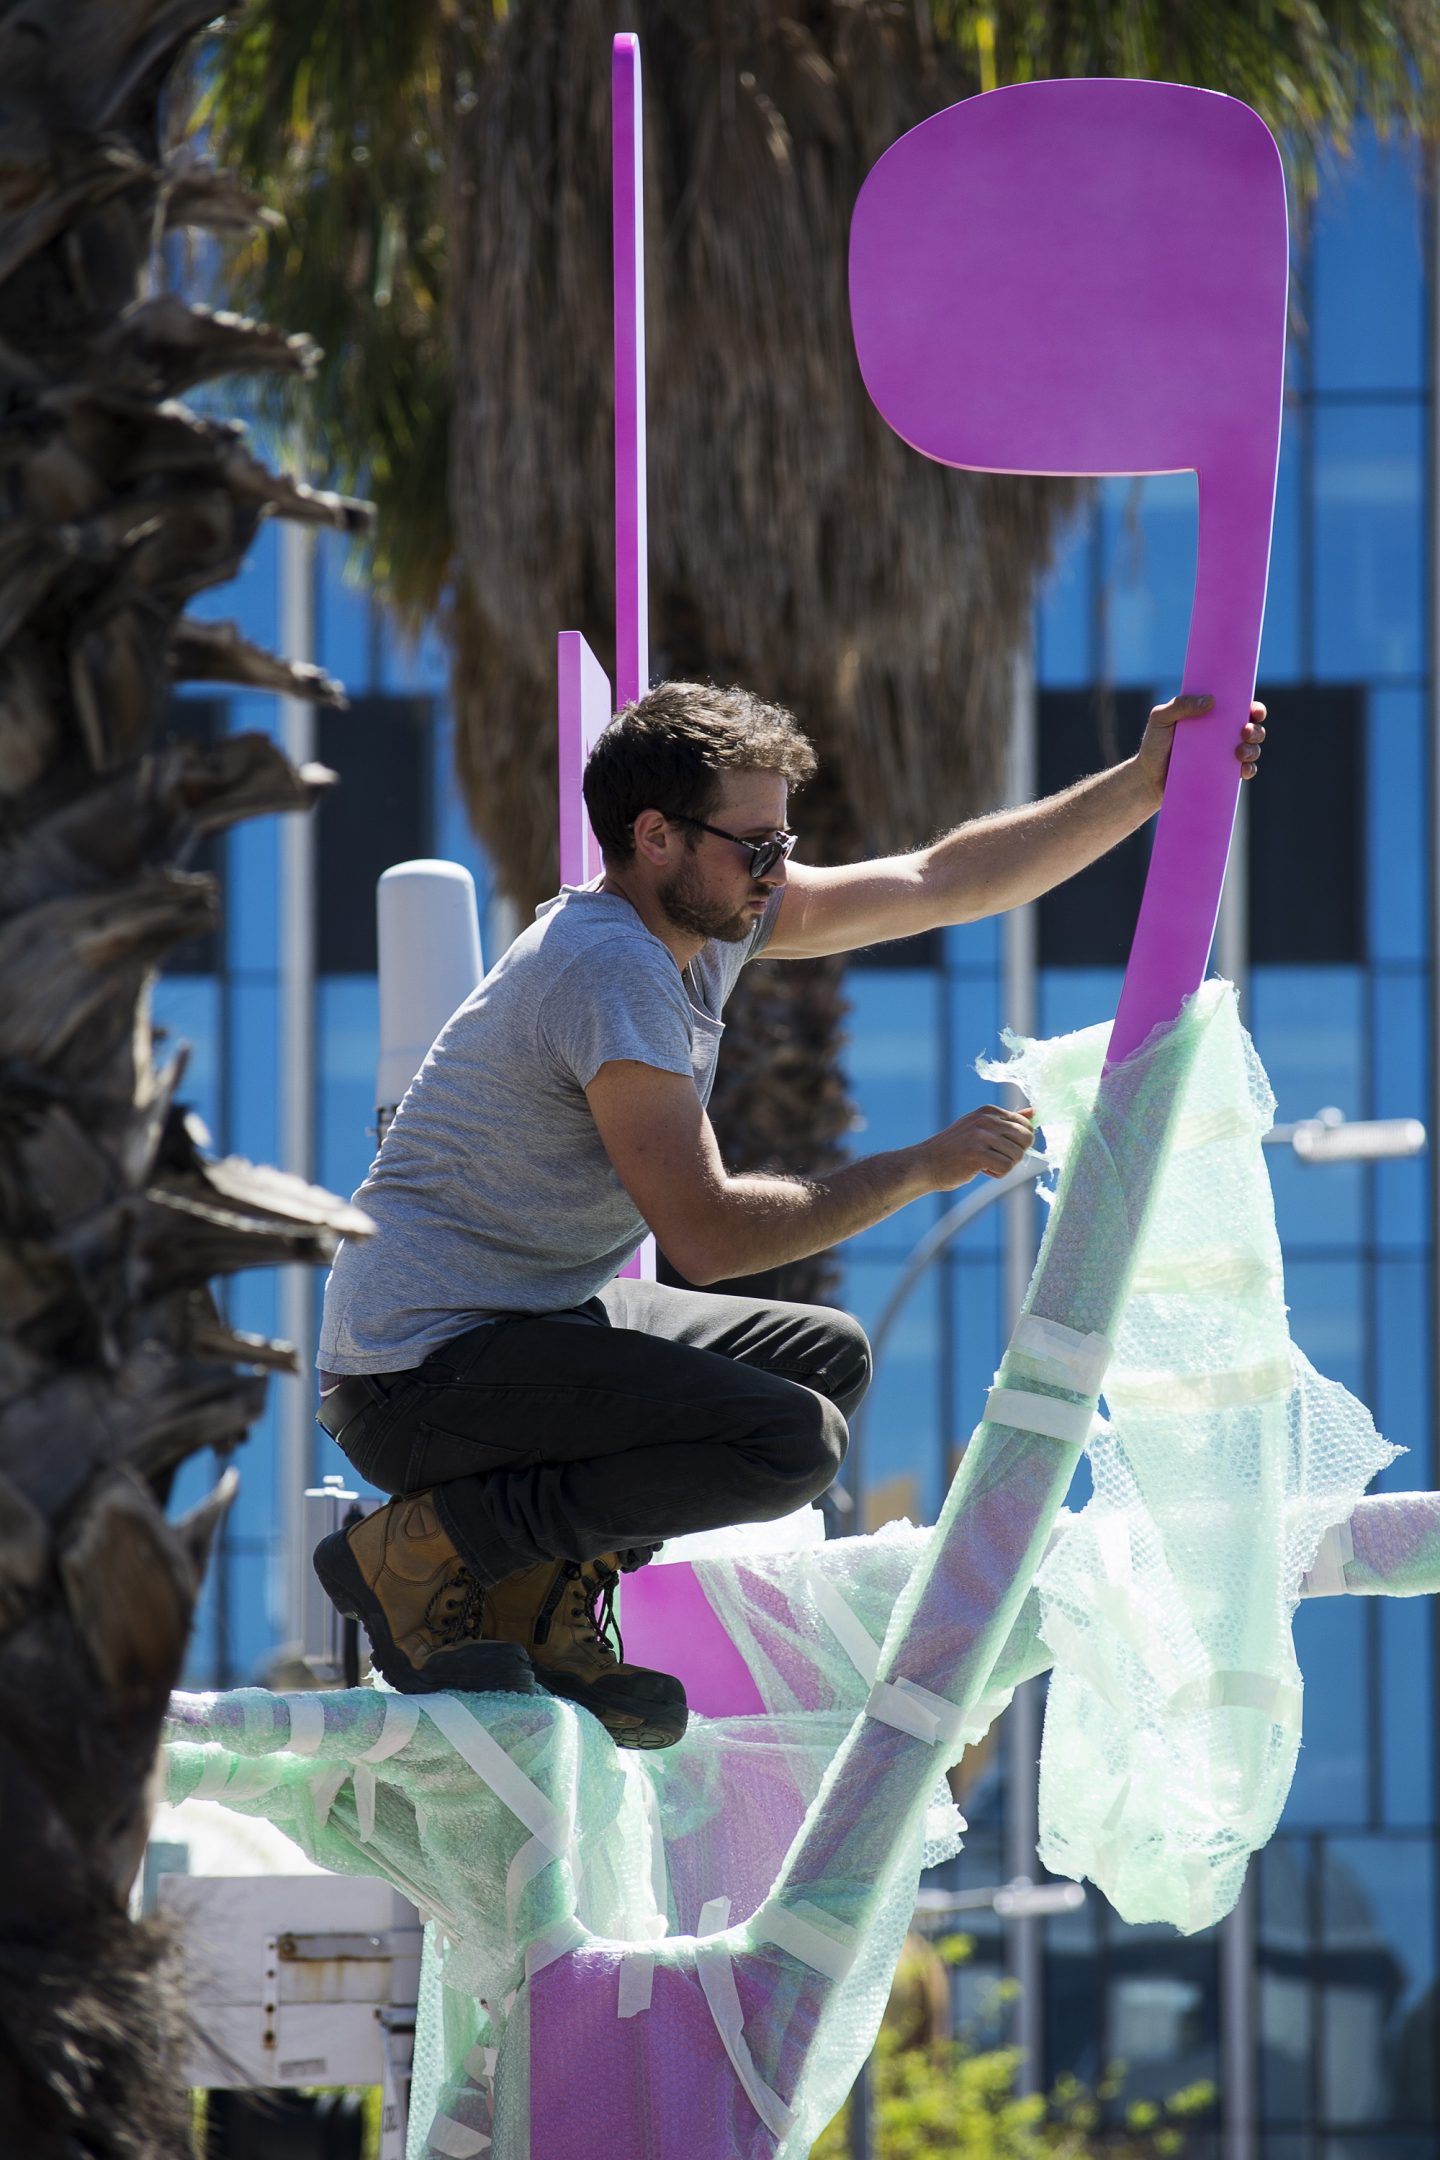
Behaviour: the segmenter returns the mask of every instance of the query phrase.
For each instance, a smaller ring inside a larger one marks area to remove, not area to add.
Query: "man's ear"
[[[673,863],[678,836],[663,813],[652,809],[641,811],[632,826],[637,857],[658,866],[668,866]]]

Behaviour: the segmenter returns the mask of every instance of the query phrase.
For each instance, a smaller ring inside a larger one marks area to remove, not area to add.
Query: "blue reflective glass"
[[[1374,1025],[1373,1113],[1377,1118],[1424,1119],[1429,1101],[1429,987],[1426,972],[1418,969],[1378,973],[1373,983]],[[1376,1239],[1384,1249],[1423,1247],[1429,1234],[1429,1164],[1424,1154],[1374,1166]]]
[[[1318,1369],[1364,1400],[1368,1390],[1368,1308],[1364,1265],[1360,1261],[1290,1258],[1285,1269],[1291,1336]]]
[[[1261,684],[1294,680],[1303,674],[1302,645],[1301,568],[1303,559],[1301,474],[1303,467],[1304,421],[1296,405],[1287,402],[1283,424],[1259,674]]]
[[[1303,1973],[1269,1970],[1263,1964],[1258,1976],[1259,2056],[1262,2109],[1266,2122],[1304,2120],[1309,2114],[1314,2042],[1311,1989]]]
[[[371,660],[371,596],[362,561],[352,545],[337,535],[323,534],[317,546],[316,641],[317,658],[327,671],[338,678],[352,694],[373,688]]]
[[[949,1276],[949,1305],[953,1393],[948,1429],[953,1444],[963,1446],[978,1423],[1004,1347],[1003,1285],[999,1262],[971,1255],[962,1255],[952,1263]]]
[[[949,969],[978,972],[999,970],[1001,957],[1002,917],[991,916],[972,922],[952,926],[944,932],[945,960]]]
[[[1417,151],[1406,141],[1379,143],[1368,128],[1357,131],[1353,159],[1329,158],[1314,220],[1309,299],[1314,386],[1319,390],[1417,390],[1424,384],[1425,261],[1422,180]]]
[[[1197,486],[1193,472],[1102,481],[1101,500],[1104,650],[1107,675],[1112,683],[1178,688],[1182,674],[1194,588],[1197,532]]]
[[[1377,1266],[1375,1309],[1375,1378],[1372,1408],[1380,1431],[1393,1443],[1409,1450],[1380,1475],[1379,1487],[1386,1490],[1423,1490],[1431,1487],[1431,1334],[1429,1261],[1421,1258],[1381,1260]]]
[[[1335,2125],[1392,2121],[1412,2126],[1435,2116],[1435,1926],[1433,1849],[1429,1839],[1392,1837],[1330,1839],[1323,1860],[1322,2015],[1322,2112]]]
[[[279,646],[278,591],[280,527],[276,520],[268,520],[261,525],[254,541],[243,560],[237,577],[230,582],[198,592],[187,604],[187,612],[198,619],[210,621],[237,620],[246,637],[273,651]]]
[[[247,822],[233,830],[227,841],[225,932],[228,968],[233,972],[246,971],[273,975],[279,964],[279,822],[276,817]]]
[[[1365,1614],[1359,1599],[1306,1599],[1296,1612],[1294,1634],[1299,1663],[1306,1680],[1304,1700],[1304,1737],[1283,1819],[1287,1828],[1362,1823],[1367,1813]]]
[[[494,882],[490,864],[471,828],[455,766],[454,719],[447,706],[437,705],[434,717],[434,752],[432,763],[434,785],[433,816],[434,845],[439,859],[460,863],[470,870],[475,880],[479,921],[484,925]],[[498,956],[486,949],[482,954],[483,965],[488,968]]]
[[[1064,532],[1057,546],[1055,561],[1042,586],[1036,616],[1036,660],[1038,680],[1045,687],[1087,685],[1095,675],[1093,569],[1095,514],[1092,502],[1085,505]]]
[[[1435,1618],[1428,1598],[1377,1599],[1381,1659],[1380,1684],[1382,1719],[1382,1820],[1392,1827],[1429,1825],[1434,1815],[1433,1635]]]
[[[1124,972],[1117,969],[1047,969],[1040,972],[1038,985],[1039,1033],[1047,1038],[1113,1020]]]
[[[845,1073],[861,1122],[852,1139],[854,1153],[866,1155],[911,1144],[935,1132],[944,1122],[943,1083],[942,986],[938,975],[920,970],[866,969],[852,971],[846,984],[852,1007]],[[940,1201],[932,1195],[852,1240],[851,1251],[905,1253],[936,1217]]]
[[[345,1196],[360,1184],[375,1154],[375,1081],[379,1026],[378,985],[374,977],[345,976],[324,978],[318,985],[317,1014],[319,1086],[317,1104],[316,1158],[318,1183]]]
[[[286,1381],[273,1375],[266,1390],[265,1408],[236,1458],[241,1484],[227,1521],[227,1535],[265,1538],[278,1534],[275,1458],[278,1401]],[[273,1339],[280,1331],[278,1270],[249,1270],[235,1276],[227,1286],[225,1305],[230,1324],[239,1330]]]
[[[858,1446],[853,1424],[859,1422],[858,1447],[863,1486],[868,1491],[898,1478],[913,1477],[917,1482],[919,1506],[926,1521],[934,1520],[939,1494],[941,1276],[934,1269],[920,1279],[877,1348],[874,1378],[860,1420],[852,1422],[852,1447]],[[844,1302],[875,1339],[878,1323],[903,1271],[903,1263],[887,1263],[856,1256],[847,1259],[844,1275]]]
[[[154,986],[152,1013],[156,1029],[164,1033],[156,1054],[162,1063],[183,1045],[189,1051],[179,1099],[201,1117],[217,1149],[226,1146],[222,1115],[220,985],[215,976],[162,976]]]
[[[1376,688],[1367,698],[1366,837],[1368,944],[1376,960],[1423,961],[1429,948],[1427,807],[1427,717],[1424,695],[1418,690]]]
[[[387,691],[401,692],[412,691],[443,692],[448,689],[450,674],[450,651],[433,621],[427,621],[417,637],[410,637],[387,612],[382,618],[382,685]]]
[[[1426,612],[1424,581],[1424,412],[1418,403],[1318,406],[1314,412],[1314,668],[1317,678],[1350,681],[1372,676],[1417,676],[1423,671]]]
[[[276,1541],[247,1539],[235,1541],[227,1551],[226,1643],[230,1684],[246,1684],[264,1680],[281,1634],[276,1599],[279,1559]]]
[[[1250,1027],[1277,1099],[1277,1123],[1296,1122],[1332,1105],[1349,1117],[1366,1116],[1363,980],[1359,969],[1256,967],[1250,983]],[[1307,1246],[1357,1244],[1362,1236],[1363,1171],[1357,1164],[1301,1165],[1287,1147],[1266,1150],[1282,1245],[1289,1256]]]
[[[279,994],[276,983],[239,978],[226,985],[229,1008],[229,1148],[257,1162],[275,1163],[280,1151],[279,1108],[280,1101]]]
[[[1106,1992],[1106,2035],[1109,2058],[1125,2064],[1124,2099],[1127,2104],[1140,2100],[1162,2101],[1175,2091],[1202,2083],[1213,2085],[1218,2081],[1218,2029],[1213,1938],[1196,1939],[1183,1944],[1158,1940],[1149,1954],[1136,1943],[1140,1931],[1128,1930],[1125,1965],[1112,1966]]]

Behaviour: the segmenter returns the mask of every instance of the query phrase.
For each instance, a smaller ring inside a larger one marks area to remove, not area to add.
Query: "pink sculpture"
[[[879,1654],[876,1682],[758,1911],[666,1947],[599,1941],[572,1924],[530,1969],[530,2148],[550,2160],[581,2160],[593,2143],[596,2093],[615,2149],[671,2160],[752,2160],[797,2153],[799,2096],[815,2063],[852,2075],[867,2039],[832,2016],[855,1958],[865,1956],[874,1889],[906,1865],[925,1798],[992,1677],[1083,1444],[1103,1367],[1068,1381],[1035,1350],[1035,1327],[1091,1351],[1111,1333],[1130,1282],[1123,1235],[1097,1254],[1091,1228],[1103,1210],[1134,1234],[1176,1096],[1167,1040],[1145,1059],[1131,1054],[1173,1018],[1204,975],[1239,784],[1234,747],[1254,689],[1278,448],[1287,255],[1284,191],[1275,146],[1253,112],[1206,92],[1149,83],[1098,81],[1030,84],[966,102],[913,130],[879,162],[857,204],[851,250],[852,317],[864,379],[883,415],[918,450],[949,464],[1020,473],[1199,472],[1201,545],[1185,687],[1215,694],[1214,715],[1180,730],[1093,1134],[1073,1160],[1026,1303],[1027,1351],[1018,1330],[931,1541]]]
[[[1288,245],[1283,175],[1273,138],[1250,108],[1209,91],[1156,83],[1079,79],[1006,88],[945,111],[911,131],[878,162],[861,191],[852,227],[850,277],[855,343],[867,389],[887,421],[912,447],[945,464],[998,472],[1092,475],[1197,471],[1200,551],[1183,689],[1214,694],[1213,713],[1179,729],[1143,903],[1111,1042],[1111,1062],[1124,1060],[1156,1025],[1171,1021],[1205,974],[1239,788],[1234,749],[1253,695],[1265,596],[1281,416]]]

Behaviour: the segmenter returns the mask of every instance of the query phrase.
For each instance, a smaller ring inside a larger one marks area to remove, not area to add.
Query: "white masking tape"
[[[989,1391],[984,1412],[985,1420],[1016,1430],[1037,1434],[1060,1442],[1083,1446],[1089,1435],[1094,1418],[1093,1406],[1089,1403],[1077,1404],[1025,1390],[996,1386]]]

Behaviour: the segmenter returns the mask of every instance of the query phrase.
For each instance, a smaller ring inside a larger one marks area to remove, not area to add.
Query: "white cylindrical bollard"
[[[468,869],[450,861],[422,859],[391,866],[378,879],[377,896],[380,1047],[376,1083],[377,1121],[381,1136],[442,1027],[481,979],[483,967],[474,881]]]

